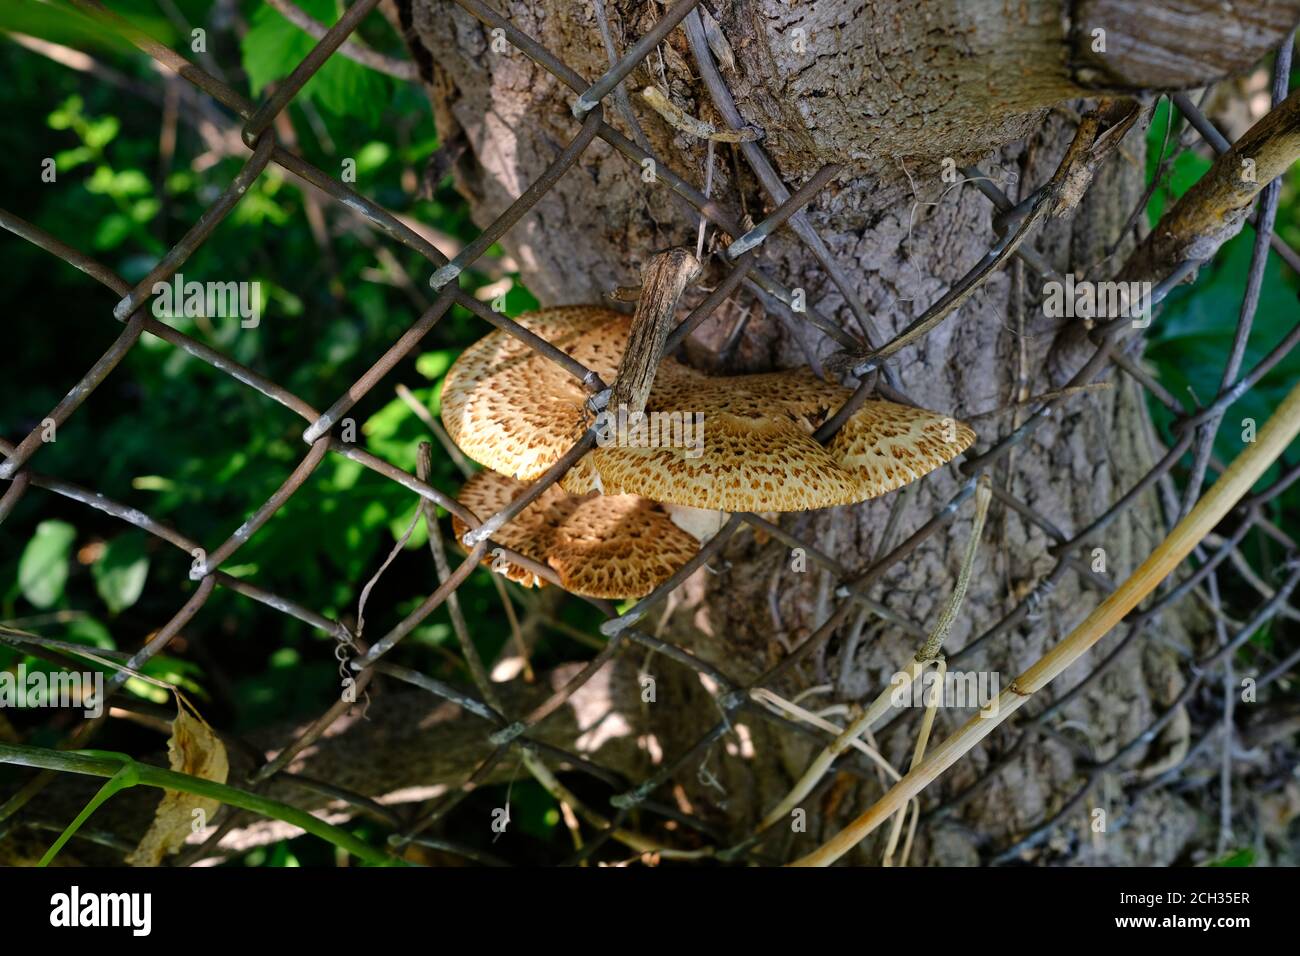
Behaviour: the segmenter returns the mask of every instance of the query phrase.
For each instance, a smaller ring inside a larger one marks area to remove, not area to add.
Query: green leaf
[[[106,195],[112,195],[113,191],[114,177],[113,169],[105,165],[99,165],[85,183],[85,188],[92,193]]]
[[[389,91],[384,77],[353,61],[337,55],[330,58],[303,90],[324,109],[334,114],[371,122],[388,99]]]
[[[143,172],[133,169],[116,172],[109,167],[100,165],[86,182],[86,188],[89,192],[124,198],[142,195],[151,195],[152,189],[150,182]]]
[[[101,219],[92,241],[96,250],[105,251],[113,249],[120,245],[131,234],[132,226],[130,219],[126,215],[119,213],[112,213]]]
[[[80,96],[72,95],[48,115],[47,122],[51,129],[58,130],[66,130],[72,128],[77,121],[81,118],[84,107],[84,102]]]
[[[542,841],[547,838],[560,820],[555,799],[532,779],[520,781],[509,789],[509,810],[511,825],[517,825],[520,831]]]
[[[68,625],[64,636],[65,640],[88,645],[92,647],[104,649],[116,649],[116,644],[107,627],[96,619],[86,616],[80,616],[71,621]]]
[[[86,145],[95,150],[100,150],[115,138],[120,130],[120,121],[114,116],[108,115],[89,121],[83,135]]]
[[[1162,187],[1153,193],[1147,207],[1148,219],[1153,226],[1157,223],[1165,209],[1167,198],[1178,199],[1210,168],[1211,162],[1204,156],[1186,149],[1175,157],[1169,167],[1168,174]],[[1147,132],[1147,182],[1153,179],[1160,165],[1163,147],[1165,161],[1178,150],[1178,121],[1170,129],[1168,125],[1171,104],[1168,98],[1162,98],[1158,104]],[[1165,136],[1167,129],[1170,133],[1169,142],[1165,144]]]
[[[149,563],[143,535],[131,533],[117,538],[108,544],[100,558],[92,565],[92,573],[98,593],[112,613],[116,614],[132,606],[139,598],[147,578]]]
[[[1149,220],[1154,227],[1165,210],[1166,190],[1174,201],[1180,198],[1208,171],[1211,165],[1210,160],[1194,152],[1183,152],[1174,159],[1167,178],[1164,189],[1159,189],[1153,195],[1148,207]]]
[[[244,70],[252,87],[252,96],[260,96],[267,86],[290,75],[316,45],[316,39],[286,20],[271,7],[263,7],[253,15],[251,28],[244,37],[242,45]],[[315,101],[324,111],[371,123],[378,113],[378,106],[389,100],[389,84],[385,77],[345,57],[332,55],[303,88],[302,95]],[[329,25],[339,18],[333,0],[305,0],[298,5],[317,21]]]
[[[364,146],[356,155],[358,173],[370,173],[380,168],[389,158],[391,154],[391,149],[388,144],[378,141],[372,141]]]
[[[443,376],[459,353],[459,350],[451,349],[444,349],[421,354],[416,361],[416,370],[423,376],[431,380],[438,380]]]
[[[54,155],[57,171],[62,172],[68,172],[87,162],[93,161],[95,154],[89,147],[81,146],[75,148],[58,152]]]
[[[1246,848],[1233,852],[1227,856],[1211,862],[1207,865],[1213,867],[1249,867],[1254,865],[1256,855],[1253,849]]]
[[[43,868],[48,866],[66,844],[98,808],[119,791],[138,785],[139,779],[138,765],[128,757],[122,768],[103,785],[71,823],[67,826],[36,866]]]
[[[56,4],[34,0],[6,0],[0,7],[0,32],[25,34],[61,44],[82,51],[104,51],[127,55],[135,53],[125,35],[105,28],[101,23],[63,4]],[[144,12],[136,8],[130,12],[131,24],[170,46],[176,32],[161,13]]]
[[[112,181],[111,194],[115,196],[126,197],[142,195],[152,195],[152,186],[149,179],[142,171],[135,169],[129,169],[116,172]]]
[[[254,15],[252,25],[241,44],[245,71],[248,75],[254,96],[259,96],[267,85],[287,77],[317,44],[315,39],[288,21],[272,8],[264,6]],[[303,88],[302,95],[312,99],[324,109],[338,115],[370,122],[378,112],[378,106],[388,101],[389,87],[385,77],[338,54],[329,58]],[[338,10],[332,0],[306,0],[298,5],[319,22],[330,25],[338,19]]]
[[[19,562],[18,575],[20,588],[25,598],[37,608],[46,609],[54,605],[63,595],[68,575],[68,566],[71,548],[76,535],[75,527],[65,522],[47,519],[38,525],[35,534],[25,548]]]
[[[157,214],[161,207],[161,203],[152,197],[135,201],[130,208],[130,218],[139,225],[147,225]]]
[[[288,75],[314,46],[313,38],[293,25],[271,7],[262,5],[253,17],[251,26],[241,44],[244,69],[249,79],[253,96],[260,96],[267,85]],[[300,3],[308,13],[316,14],[319,3]]]

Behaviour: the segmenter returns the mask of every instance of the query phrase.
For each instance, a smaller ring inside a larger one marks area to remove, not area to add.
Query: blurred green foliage
[[[0,144],[9,162],[0,203],[136,283],[194,223],[240,170],[247,151],[214,149],[214,119],[237,131],[236,118],[222,110],[200,114],[182,98],[173,156],[161,152],[163,79],[150,63],[61,3],[6,2],[0,29],[88,52],[125,85],[69,68],[6,37],[1,40]],[[328,198],[305,197],[302,184],[272,165],[181,270],[188,281],[259,281],[264,311],[258,328],[241,328],[239,319],[169,318],[167,323],[279,383],[321,410],[333,402],[420,316],[431,266],[412,252],[378,237],[351,212]],[[148,334],[38,456],[37,468],[138,509],[213,549],[273,494],[307,452],[298,415]],[[109,515],[34,488],[0,529],[0,620],[49,637],[106,649],[134,649],[174,614],[192,591],[189,555]],[[415,496],[357,464],[333,455],[223,569],[332,617],[354,622],[358,596],[416,513]],[[336,178],[354,160],[357,190],[402,215],[462,241],[477,234],[464,205],[444,181],[429,198],[418,198],[420,178],[438,143],[424,92],[335,55],[307,85],[288,110],[300,153]],[[218,588],[194,622],[145,672],[191,690],[210,720],[235,731],[317,714],[339,696],[333,640],[270,608]],[[21,355],[0,378],[0,433],[15,438],[35,427],[122,331],[111,315],[115,295],[29,243],[8,237],[0,287]],[[213,25],[207,0],[176,0],[177,21],[150,0],[111,3],[112,8],[191,59],[190,28],[207,24],[206,49],[235,88],[254,99],[291,71],[316,42],[262,2],[240,1],[238,21]],[[482,322],[457,306],[392,374],[352,411],[360,446],[413,473],[418,444],[433,437],[392,388],[402,382],[436,415],[442,377],[459,350],[485,332]],[[437,585],[422,522],[367,603],[367,632],[378,636],[406,615]],[[408,639],[405,650],[425,672],[468,686],[445,610],[439,610]],[[495,589],[481,573],[458,591],[481,653],[491,661],[510,632]],[[520,781],[511,797],[527,839],[549,841],[553,800]],[[306,839],[249,854],[248,864],[285,866],[330,860],[330,849]],[[372,47],[402,58],[401,43],[382,18],[371,16],[360,33]],[[155,736],[114,726],[115,746],[159,749]],[[450,492],[461,476],[435,447],[433,483]],[[327,24],[342,12],[337,0],[307,0],[299,5]],[[567,637],[537,649],[539,667],[574,654]],[[536,304],[517,282],[505,300],[510,315]],[[487,788],[464,809],[502,805],[505,789]],[[0,666],[52,667],[0,647]],[[132,679],[127,691],[162,704],[160,689]],[[319,202],[324,230],[310,226],[308,202]],[[54,159],[57,182],[41,182],[42,161]],[[468,290],[486,284],[488,277],[472,271],[461,280]],[[32,742],[55,744],[58,729],[42,728]]]

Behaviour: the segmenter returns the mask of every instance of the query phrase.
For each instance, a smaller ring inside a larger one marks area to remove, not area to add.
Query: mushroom
[[[848,399],[851,389],[822,381],[809,370],[711,377],[665,357],[654,380],[639,433],[632,422],[619,422],[617,409],[606,409],[598,423],[598,443],[560,482],[569,494],[640,495],[665,504],[678,522],[703,537],[718,526],[718,513],[799,511],[855,503],[893,491],[953,459],[972,444],[976,435],[968,426],[937,413],[878,399],[864,402],[825,447],[812,437],[816,428]],[[447,373],[442,393],[442,417],[449,434],[465,453],[493,469],[526,481],[538,477],[578,440],[588,426],[583,388],[570,374],[506,333],[495,331],[467,349]],[[518,321],[608,380],[616,373],[629,333],[629,318],[600,307],[570,307],[532,312]],[[703,424],[702,444],[678,441],[696,421]],[[663,442],[662,425],[682,426]]]
[[[556,570],[562,588],[577,595],[615,600],[644,597],[696,554],[698,542],[671,522],[667,513],[654,501],[630,495],[574,497],[553,486],[492,537],[496,543]],[[457,499],[476,514],[485,517],[501,510],[526,489],[526,483],[485,469],[468,479]],[[510,579],[531,588],[545,583],[538,575],[491,552],[483,561]],[[453,515],[453,530],[458,540],[469,528]]]

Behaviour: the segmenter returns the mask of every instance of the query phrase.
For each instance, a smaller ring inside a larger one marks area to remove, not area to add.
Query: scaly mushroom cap
[[[811,437],[816,427],[847,400],[852,390],[823,381],[807,370],[712,378],[667,358],[660,365],[645,412],[680,413],[693,428],[696,414],[702,415],[703,448],[661,442],[659,447],[598,446],[565,475],[561,485],[570,493],[633,494],[676,505],[723,511],[799,511],[854,503],[895,490],[953,459],[972,444],[976,435],[968,426],[939,414],[882,400],[864,402],[825,448]],[[538,477],[579,439],[584,429],[584,390],[571,375],[504,332],[494,332],[467,350],[448,373],[442,399],[443,420],[453,438],[467,454],[495,469],[527,479]],[[630,319],[594,306],[532,312],[519,321],[612,382],[628,339]]]
[[[510,522],[493,535],[493,541],[541,564],[546,564],[555,531],[563,520],[571,514],[579,499],[569,496],[557,486],[552,486]],[[485,469],[470,477],[457,495],[457,500],[483,520],[503,509],[526,490],[526,484]],[[539,586],[544,582],[535,573],[509,561],[497,561],[496,556],[488,552],[482,561],[486,565],[493,566],[511,580],[530,588]],[[469,529],[461,519],[452,515],[453,532],[458,542]]]
[[[597,495],[580,502],[573,513],[556,530],[546,562],[559,574],[561,586],[575,594],[608,599],[641,598],[652,592],[698,552],[699,542],[676,525],[659,504],[646,498],[630,495]]]
[[[914,481],[951,460],[974,443],[976,435],[967,424],[922,409],[881,400],[865,402],[833,437],[828,447],[832,456],[872,490],[872,497],[890,492]]]
[[[495,542],[555,569],[562,588],[580,596],[609,599],[639,598],[648,594],[697,553],[699,542],[677,527],[658,503],[630,495],[573,498],[554,485],[492,537]],[[492,471],[482,471],[469,478],[457,498],[481,518],[488,518],[526,490],[526,484]],[[497,562],[491,553],[482,562],[501,570],[508,578],[530,587],[544,583],[536,574],[508,561]],[[453,531],[459,539],[468,527],[453,515]]]
[[[528,482],[540,476],[576,442],[586,428],[583,409],[587,395],[581,384],[570,373],[513,336],[497,330],[463,351],[446,375],[441,394],[441,417],[453,441],[470,457],[494,471]],[[627,342],[627,318],[604,308],[580,306],[545,310],[523,315],[517,321],[598,373],[606,381],[612,381]]]

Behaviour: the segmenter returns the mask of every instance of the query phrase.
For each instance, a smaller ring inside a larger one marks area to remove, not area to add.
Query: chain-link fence
[[[455,0],[458,5],[572,90],[575,135],[538,179],[452,261],[390,212],[289,150],[279,140],[273,123],[331,55],[360,55],[340,48],[379,0],[358,0],[320,37],[314,49],[264,101],[256,104],[94,0],[73,0],[76,6],[240,117],[249,154],[243,168],[189,231],[138,284],[131,285],[90,257],[4,210],[0,225],[81,270],[121,296],[113,315],[124,326],[120,336],[45,419],[62,427],[146,334],[157,337],[300,415],[307,451],[279,489],[223,542],[198,541],[136,509],[39,471],[40,427],[14,444],[0,439],[1,521],[33,490],[63,496],[127,522],[192,556],[194,589],[181,608],[124,662],[134,671],[166,648],[220,587],[288,615],[335,639],[359,694],[376,672],[413,684],[482,720],[486,756],[460,785],[406,816],[330,782],[301,782],[386,822],[397,845],[416,840],[481,862],[482,851],[428,831],[511,754],[583,774],[611,792],[609,817],[597,814],[599,835],[585,842],[571,862],[588,858],[613,836],[625,833],[634,810],[696,830],[709,855],[732,860],[772,861],[756,838],[728,847],[709,824],[659,798],[661,789],[727,733],[738,715],[749,714],[825,746],[836,734],[766,705],[762,690],[789,676],[857,612],[872,614],[923,638],[928,629],[869,597],[872,585],[952,522],[982,476],[1025,440],[1072,392],[1114,372],[1131,377],[1176,417],[1178,439],[1154,468],[1086,527],[1071,534],[995,483],[994,498],[1048,535],[1056,562],[1003,618],[951,656],[953,665],[1033,619],[1044,597],[1068,574],[1105,593],[1115,586],[1080,559],[1102,531],[1151,488],[1164,493],[1167,513],[1175,517],[1190,509],[1211,459],[1210,444],[1223,412],[1300,343],[1300,323],[1255,367],[1243,372],[1240,353],[1229,358],[1222,391],[1207,403],[1190,407],[1155,381],[1117,338],[1127,322],[1101,323],[1090,333],[1096,350],[1065,389],[1036,403],[1013,432],[958,465],[964,483],[958,493],[908,538],[856,574],[821,549],[758,515],[734,515],[694,558],[625,614],[603,601],[592,601],[608,616],[603,647],[572,680],[527,714],[506,713],[476,659],[466,661],[479,683],[477,696],[391,662],[393,649],[429,615],[449,601],[495,543],[490,536],[551,486],[595,444],[591,430],[541,479],[498,515],[475,515],[446,492],[338,437],[336,427],[457,303],[559,365],[596,397],[609,385],[570,356],[459,288],[455,278],[512,229],[599,138],[639,169],[653,162],[656,182],[732,239],[718,254],[727,274],[669,337],[670,351],[743,285],[790,323],[808,322],[859,358],[860,386],[815,435],[823,442],[873,393],[908,402],[888,357],[943,322],[1012,255],[1046,280],[1062,278],[1021,240],[1035,223],[1051,184],[1015,204],[975,168],[963,170],[991,202],[1001,239],[973,269],[896,339],[886,342],[802,210],[841,170],[829,165],[790,193],[757,142],[743,142],[741,152],[776,208],[753,228],[606,121],[603,107],[625,78],[679,25],[685,29],[718,113],[738,129],[741,119],[703,40],[696,0],[679,1],[593,84],[480,0]],[[436,296],[428,310],[324,412],[253,370],[149,315],[153,285],[170,281],[272,162],[361,215],[379,232],[429,261]],[[221,569],[299,490],[328,455],[345,456],[467,523],[471,551],[457,567],[442,566],[441,583],[413,612],[379,638],[361,644],[344,624],[312,609],[310,596],[275,594]],[[756,681],[744,683],[638,625],[644,613],[708,562],[745,523],[804,553],[836,580],[834,612]],[[638,644],[708,677],[717,688],[720,718],[691,748],[665,757],[654,776],[637,782],[536,738],[535,731],[616,655]],[[1123,624],[1124,635],[1078,684],[1011,730],[1016,737],[970,786],[927,811],[926,816],[955,808],[975,795],[1048,726],[1052,717],[1093,683],[1168,609],[1205,585],[1227,561],[1246,565],[1239,545],[1256,528],[1291,552],[1295,540],[1266,519],[1266,506],[1300,476],[1298,467],[1240,503],[1233,533],[1217,547],[1199,549],[1192,566]],[[1176,700],[1106,760],[1086,767],[1084,783],[1056,803],[1058,809],[993,857],[1007,860],[1042,842],[1084,799],[1098,779],[1157,736],[1208,677],[1208,673],[1276,615],[1298,613],[1287,601],[1300,575],[1295,565],[1276,588],[1257,580],[1261,605],[1209,658],[1191,664],[1190,678]],[[792,309],[793,293],[759,267],[755,252],[768,236],[785,225],[797,234],[841,292],[865,340],[813,307]],[[341,699],[243,783],[256,790],[281,773],[356,703]],[[1300,258],[1271,232],[1279,190],[1265,189],[1254,222],[1275,253],[1295,270]],[[1219,153],[1229,146],[1185,96],[1176,105]],[[1282,679],[1300,662],[1297,651],[1280,654],[1257,680],[1259,689]],[[30,779],[3,809],[10,817],[51,782],[50,771]],[[1170,472],[1190,450],[1197,462],[1185,502],[1178,497]],[[1214,739],[1212,726],[1192,741],[1181,763],[1143,786],[1160,786]],[[185,860],[210,852],[239,817],[232,811]],[[552,568],[504,548],[504,558],[555,584]],[[835,765],[863,777],[876,772],[849,752]],[[1198,263],[1182,266],[1154,291],[1156,303]],[[71,738],[73,747],[90,741],[99,722],[87,720]],[[1291,40],[1279,53],[1278,76],[1286,79]],[[467,655],[475,656],[461,617],[453,615]],[[1265,255],[1252,263],[1250,285],[1257,289]],[[122,687],[126,673],[109,680],[109,694]]]

